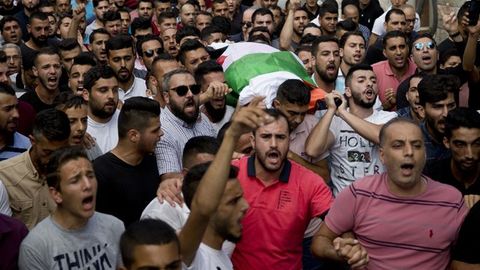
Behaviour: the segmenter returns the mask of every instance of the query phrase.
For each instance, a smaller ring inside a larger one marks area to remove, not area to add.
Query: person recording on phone
[[[373,109],[378,92],[376,76],[371,67],[363,64],[352,66],[345,78],[345,97],[335,90],[327,94],[325,100],[327,107],[327,111],[311,132],[306,141],[305,148],[306,154],[312,157],[318,157],[329,150],[331,161],[330,172],[330,178],[332,182],[334,195],[336,195],[343,189],[358,179],[368,175],[379,174],[384,171],[378,152],[378,137],[381,126],[398,115],[394,112],[378,111]],[[334,99],[342,99],[342,103],[337,107]]]

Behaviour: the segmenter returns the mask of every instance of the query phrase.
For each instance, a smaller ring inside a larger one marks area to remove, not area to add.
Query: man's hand
[[[390,107],[392,107],[396,105],[396,94],[393,88],[389,88],[385,90],[385,97],[387,102],[390,103]]]
[[[468,194],[470,195],[464,195],[464,200],[466,205],[469,209],[473,207],[480,199],[480,195],[472,194]]]
[[[478,20],[477,24],[474,26],[470,26],[469,24],[468,13],[467,11],[465,16],[463,16],[462,24],[464,20],[465,21],[467,30],[468,30],[469,34],[477,36],[480,34],[480,20]]]
[[[173,207],[175,206],[175,202],[181,206],[183,205],[182,188],[183,178],[179,177],[174,177],[172,178],[168,178],[162,181],[159,186],[157,190],[157,197],[160,203],[164,203],[164,200],[169,203]]]
[[[235,138],[239,138],[242,134],[250,132],[256,129],[261,126],[268,124],[274,121],[273,117],[267,114],[263,109],[259,108],[259,104],[263,101],[264,97],[255,97],[250,103],[247,107],[243,107],[236,113],[232,119],[232,124],[225,133]]]
[[[83,139],[83,146],[84,144],[85,148],[90,149],[95,146],[96,143],[95,138],[93,138],[90,134],[86,132]]]
[[[357,240],[350,238],[344,238],[338,237],[334,239],[333,244],[334,248],[338,255],[340,257],[344,258],[353,269],[358,269],[366,266],[369,260],[368,255],[366,251],[363,246],[361,246]]]
[[[295,11],[295,9],[299,8],[301,5],[301,0],[291,0],[289,3],[288,7],[288,11]]]
[[[215,81],[210,83],[206,91],[205,90],[206,97],[206,101],[210,101],[209,100],[223,97],[232,91],[232,89],[226,84],[221,82]]]
[[[80,3],[73,11],[72,16],[73,14],[73,20],[77,20],[79,21],[83,18],[85,18],[86,14],[85,4],[84,3]]]
[[[456,11],[451,8],[450,8],[447,3],[447,6],[443,8],[439,8],[440,14],[442,18],[443,26],[444,28],[448,33],[450,35],[455,33],[458,32],[458,22],[456,16]]]

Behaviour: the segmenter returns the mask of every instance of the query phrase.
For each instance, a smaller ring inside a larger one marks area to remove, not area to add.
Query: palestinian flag
[[[271,107],[272,102],[275,97],[279,85],[288,79],[299,79],[313,87],[314,83],[306,71],[302,63],[295,54],[285,51],[280,51],[270,46],[258,43],[246,42],[230,44],[217,61],[224,68],[226,82],[233,90],[227,97],[227,103],[233,106],[237,105],[237,100],[242,105],[248,104],[255,96],[265,96],[265,102],[267,107]]]

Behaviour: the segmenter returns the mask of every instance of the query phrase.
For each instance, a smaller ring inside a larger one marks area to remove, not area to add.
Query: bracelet
[[[454,38],[460,35],[460,32],[457,32],[453,34],[449,34],[450,37],[453,38]]]

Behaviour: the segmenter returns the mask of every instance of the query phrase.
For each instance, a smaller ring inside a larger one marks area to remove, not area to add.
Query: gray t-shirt
[[[112,216],[96,212],[88,221],[85,227],[77,230],[66,230],[62,228],[54,222],[51,216],[46,218],[33,228],[21,244],[19,258],[19,269],[86,269],[116,269],[122,265],[119,244],[120,237],[124,230],[124,225],[120,220]]]

